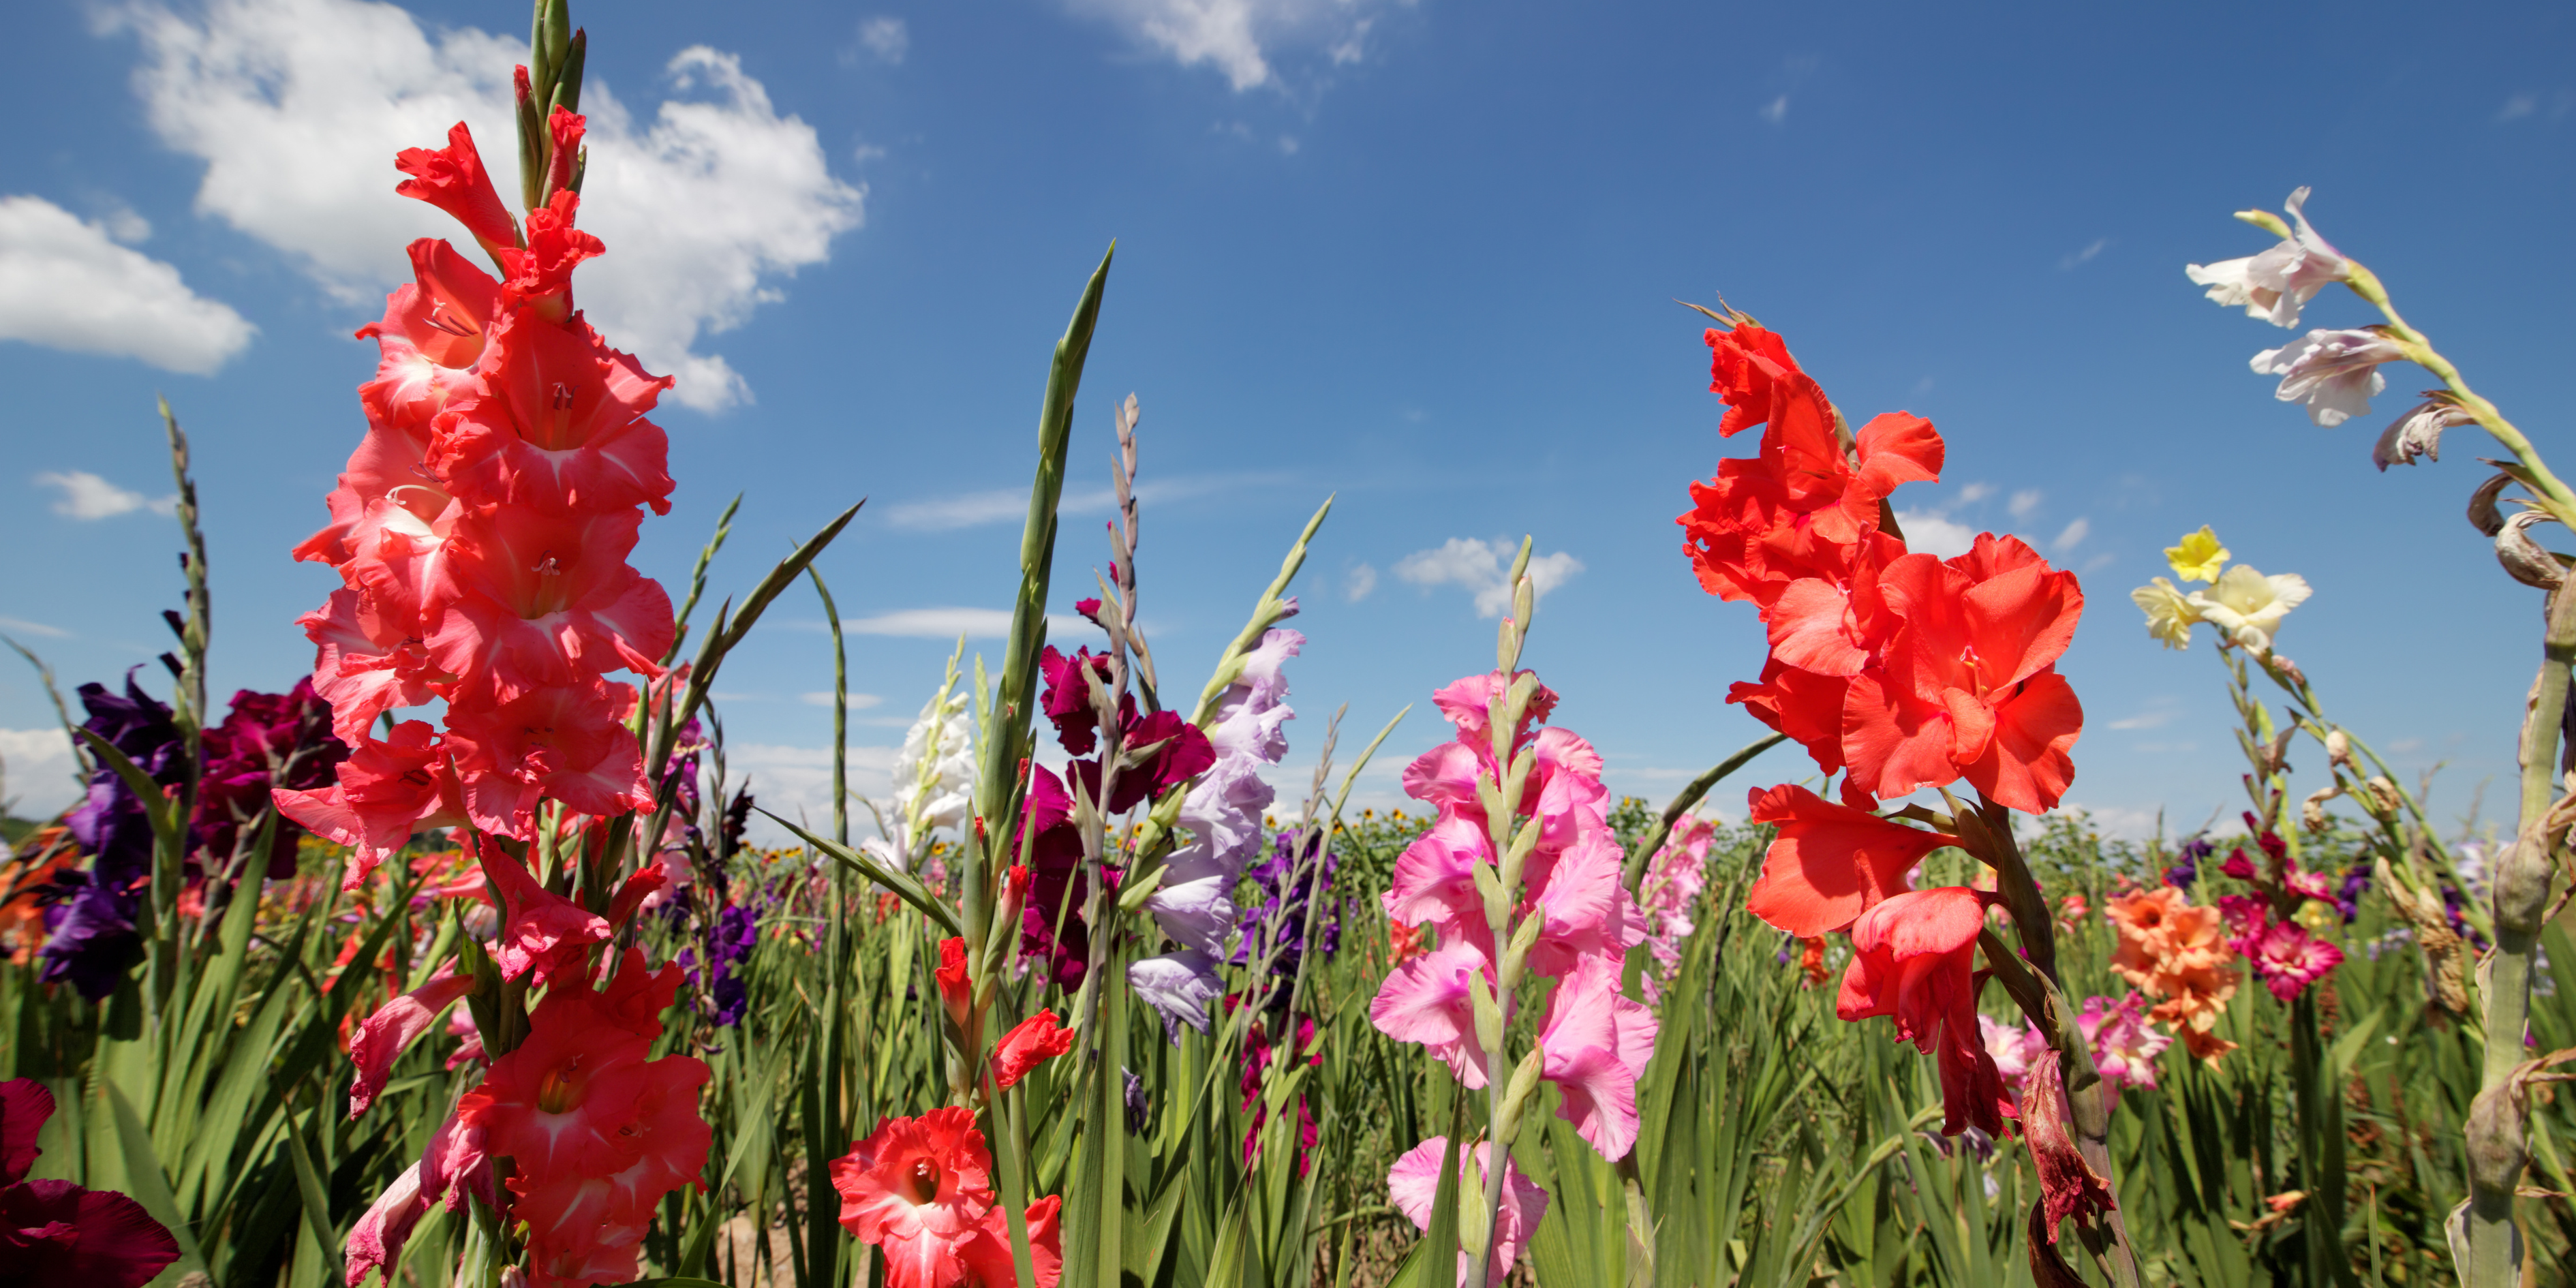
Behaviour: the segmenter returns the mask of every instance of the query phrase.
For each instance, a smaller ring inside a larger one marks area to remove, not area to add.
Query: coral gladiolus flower
[[[567,968],[577,972],[588,945],[607,940],[611,932],[607,921],[538,883],[521,862],[493,843],[483,846],[481,861],[505,923],[491,953],[505,980],[530,976],[535,983],[549,983]]]
[[[1778,834],[1766,853],[1762,874],[1750,891],[1746,909],[1778,929],[1804,938],[1847,929],[1868,907],[1909,889],[1906,874],[1934,849],[1960,844],[1955,836],[1908,827],[1850,807],[1829,802],[1800,786],[1785,785],[1748,792],[1751,823],[1778,825]]]
[[[1007,1089],[1015,1085],[1039,1064],[1072,1050],[1075,1039],[1075,1030],[1058,1025],[1057,1017],[1051,1009],[1044,1009],[1002,1035],[992,1059],[994,1079],[1000,1088]]]
[[[417,198],[443,210],[465,225],[487,252],[497,255],[520,246],[519,231],[488,175],[466,124],[458,121],[449,131],[447,147],[436,149],[406,149],[397,154],[396,166],[411,177],[396,187],[397,194]]]
[[[951,1288],[968,1282],[964,1250],[993,1204],[986,1146],[969,1110],[948,1106],[913,1118],[886,1118],[877,1130],[830,1166],[833,1185],[843,1200],[839,1219],[856,1240],[881,1247],[888,1264],[889,1288]]]
[[[473,976],[454,972],[452,963],[444,966],[419,988],[395,997],[376,1010],[361,1025],[349,1044],[350,1056],[358,1071],[350,1092],[350,1115],[353,1119],[364,1113],[381,1090],[394,1062],[433,1024],[440,1012],[472,990]]]
[[[366,882],[382,859],[401,849],[417,831],[464,822],[463,800],[445,753],[429,724],[413,721],[397,725],[383,741],[366,738],[357,743],[350,757],[335,768],[337,785],[312,792],[277,788],[270,793],[281,813],[326,839],[353,848],[343,888],[354,890]]]
[[[1894,1020],[1898,1037],[1937,1057],[1945,1102],[1944,1134],[1956,1134],[1969,1125],[1997,1135],[2012,1106],[1994,1061],[1982,1041],[1977,1019],[1974,954],[1985,920],[1986,896],[1969,888],[1947,887],[1898,894],[1866,910],[1851,928],[1855,954],[1842,982],[1836,1013],[1847,1022],[1884,1015]]]

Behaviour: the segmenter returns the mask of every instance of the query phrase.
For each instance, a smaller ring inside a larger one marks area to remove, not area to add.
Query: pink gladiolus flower
[[[389,1000],[362,1023],[350,1043],[350,1056],[358,1071],[350,1092],[350,1117],[363,1115],[381,1089],[392,1065],[408,1047],[430,1028],[441,1011],[473,990],[471,974],[457,974],[452,963],[442,966],[422,987]]]
[[[528,975],[537,983],[550,982],[560,970],[577,969],[589,944],[605,941],[611,933],[607,921],[539,884],[521,863],[498,846],[486,844],[480,856],[506,923],[491,952],[505,979],[515,980]]]
[[[1634,1089],[1651,1056],[1658,1025],[1649,1007],[1618,994],[1621,968],[1615,958],[1591,956],[1559,982],[1541,1033],[1542,1075],[1559,1088],[1559,1114],[1607,1159],[1623,1158],[1634,1145],[1639,1127]]]
[[[2297,325],[2304,305],[2328,284],[2345,278],[2350,270],[2344,257],[2311,228],[2301,209],[2311,190],[2303,185],[2290,196],[2284,206],[2296,224],[2292,237],[2257,255],[2208,265],[2188,264],[2185,273],[2194,282],[2208,287],[2207,298],[2224,306],[2243,307],[2248,315],[2288,329]]]
[[[2284,922],[2271,925],[2246,953],[2276,999],[2286,1002],[2340,965],[2344,954],[2333,944],[2311,936],[2306,929],[2294,923]]]
[[[2046,1037],[2034,1024],[2026,1020],[2019,1026],[2008,1025],[1981,1014],[1977,1018],[1982,1044],[1994,1063],[1999,1074],[2018,1101],[2030,1069],[2037,1060],[2054,1057]]]
[[[2099,995],[2088,999],[2079,1018],[2080,1027],[2090,1047],[2097,1070],[2115,1088],[2139,1087],[2157,1089],[2155,1061],[2174,1039],[2149,1025],[2144,999],[2132,992],[2115,1003]]]
[[[1537,1230],[1550,1200],[1547,1191],[1521,1174],[1507,1152],[1501,1182],[1506,1187],[1498,1214],[1494,1259],[1488,1270],[1488,1285],[1503,1283],[1522,1249]],[[1392,1204],[1421,1230],[1429,1231],[1440,1180],[1441,1165],[1450,1143],[1444,1136],[1425,1140],[1397,1160],[1388,1176]],[[1488,1187],[1494,1183],[1490,1144],[1479,1143],[1470,1150],[1462,1150],[1458,1165],[1461,1198],[1471,1195],[1476,1176]],[[1473,1274],[1473,1253],[1462,1248],[1458,1254],[1458,1283],[1464,1288]],[[1466,1220],[1460,1221],[1462,1239],[1474,1237]],[[1483,1205],[1466,1205],[1481,1219]],[[1471,1175],[1469,1153],[1475,1170]]]
[[[1371,1022],[1383,1033],[1398,1041],[1424,1045],[1470,1090],[1486,1086],[1485,1053],[1476,1035],[1468,978],[1470,971],[1483,974],[1490,989],[1494,970],[1486,953],[1471,943],[1450,940],[1426,955],[1405,962],[1390,973],[1370,1007]]]

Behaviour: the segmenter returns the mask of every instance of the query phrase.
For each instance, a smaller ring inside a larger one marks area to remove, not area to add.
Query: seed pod
[[[2330,821],[2323,808],[2324,802],[2342,794],[2342,784],[2337,784],[2311,794],[2303,800],[2301,811],[2302,824],[2308,831],[2322,833],[2329,829]]]
[[[2377,813],[2384,815],[2394,815],[2403,805],[2402,794],[2393,782],[2383,776],[2373,776],[2365,784],[2368,796]]]
[[[2324,741],[2331,764],[2347,768],[2353,768],[2349,736],[2342,730],[2338,728],[2329,731]]]

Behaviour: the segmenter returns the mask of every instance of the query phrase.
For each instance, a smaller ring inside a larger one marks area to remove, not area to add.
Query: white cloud
[[[49,472],[37,473],[32,479],[37,485],[57,488],[62,494],[52,507],[55,513],[86,521],[103,519],[145,509],[164,514],[174,513],[176,495],[154,498],[118,486],[95,474],[83,471]]]
[[[2008,511],[2015,520],[2026,520],[2037,511],[2044,498],[2044,493],[2038,489],[2025,489],[2014,492],[2008,502]]]
[[[1782,124],[1788,112],[1789,104],[1789,95],[1781,94],[1760,109],[1759,115],[1764,121],[1776,125]]]
[[[1968,483],[1960,486],[1957,496],[1958,502],[1962,504],[1972,504],[1982,500],[1994,493],[1995,489],[1994,485],[1982,481]]]
[[[2499,123],[2509,122],[2533,115],[2538,109],[2538,96],[2528,93],[2517,93],[2508,98],[2495,119]]]
[[[1376,19],[1368,10],[1411,5],[1412,0],[1209,0],[1069,0],[1074,12],[1111,23],[1139,42],[1167,54],[1185,67],[1211,65],[1225,74],[1237,93],[1279,82],[1276,60],[1291,53],[1318,52],[1334,67],[1360,62],[1366,57],[1365,41]]]
[[[2089,535],[2089,517],[2078,517],[2067,525],[2050,543],[2051,551],[2062,556],[2076,547]]]
[[[845,618],[842,623],[845,632],[866,635],[955,640],[961,633],[970,638],[1000,638],[1009,636],[1013,614],[1008,610],[961,607],[939,607],[902,610],[868,617]],[[1087,620],[1075,615],[1048,614],[1050,632],[1097,629]]]
[[[393,155],[402,148],[440,144],[453,121],[467,121],[504,193],[517,192],[509,79],[524,43],[464,26],[428,34],[407,11],[370,0],[210,0],[201,19],[147,3],[116,12],[111,23],[138,33],[144,52],[134,83],[164,144],[207,162],[196,208],[274,247],[335,296],[356,306],[409,271],[401,248],[416,236],[455,237],[461,230],[432,207],[394,195]],[[698,409],[719,409],[749,396],[746,384],[722,357],[696,351],[702,336],[741,324],[758,304],[780,298],[775,279],[828,258],[831,238],[862,223],[863,190],[834,179],[812,126],[780,114],[734,55],[693,45],[665,65],[673,89],[706,95],[662,102],[650,123],[638,121],[597,75],[587,78],[582,99],[591,127],[582,224],[607,243],[608,256],[581,271],[578,299],[614,344],[636,350],[652,368],[679,376],[673,397]]]
[[[0,802],[22,817],[49,817],[77,798],[79,789],[66,735],[58,728],[19,730],[0,728]]]
[[[847,705],[850,710],[864,710],[880,705],[884,699],[878,695],[851,692],[847,697]],[[830,691],[804,692],[799,699],[809,705],[826,708],[832,707],[835,695]]]
[[[879,15],[865,20],[859,26],[857,36],[858,44],[887,65],[900,65],[906,58],[909,48],[908,24],[900,17]]]
[[[1497,618],[1510,606],[1512,589],[1506,582],[1508,558],[1518,550],[1511,543],[1452,537],[1439,548],[1419,551],[1402,558],[1393,569],[1399,578],[1427,589],[1444,584],[1456,584],[1473,592],[1479,617]],[[1569,553],[1557,552],[1543,555],[1533,554],[1527,569],[1536,593],[1541,596],[1580,573],[1585,566]]]
[[[1344,594],[1346,602],[1357,603],[1371,595],[1378,584],[1379,574],[1373,565],[1363,562],[1352,568],[1346,575]]]
[[[209,376],[250,343],[256,328],[227,305],[195,295],[175,267],[117,243],[149,234],[149,225],[133,215],[87,223],[40,197],[0,196],[0,337],[69,351],[131,357],[167,371]]]
[[[2113,730],[2140,730],[2160,728],[2170,723],[2180,712],[2180,705],[2172,697],[2158,697],[2151,700],[2147,708],[2135,715],[2106,723],[2106,728]]]
[[[2112,241],[2108,238],[2098,238],[2079,251],[2072,252],[2062,257],[2059,266],[2062,271],[2069,271],[2082,264],[2090,262],[2101,254]]]
[[[1898,511],[1897,520],[1910,550],[1931,553],[1943,558],[1950,558],[1967,553],[1974,545],[1978,530],[1933,512]]]
[[[756,806],[792,820],[821,836],[831,835],[831,749],[827,746],[808,747],[737,742],[724,748],[729,791],[748,784]],[[852,792],[884,802],[892,793],[891,771],[898,748],[854,745],[847,748],[848,785]],[[794,844],[791,836],[756,813],[751,816],[751,834],[758,843]],[[853,800],[851,810],[854,839],[873,830],[866,809]]]

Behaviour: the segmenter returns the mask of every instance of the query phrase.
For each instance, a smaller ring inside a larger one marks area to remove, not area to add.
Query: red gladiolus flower
[[[2056,1052],[2046,1051],[2032,1063],[2020,1107],[2020,1120],[2042,1188],[2043,1221],[2049,1243],[2057,1243],[2060,1222],[2071,1216],[2088,1224],[2095,1214],[2115,1210],[2117,1201],[2107,1181],[2084,1157],[2069,1127],[2070,1114]]]
[[[521,862],[495,844],[485,843],[478,852],[493,896],[506,921],[491,953],[504,978],[515,981],[525,975],[537,983],[553,983],[563,972],[579,970],[589,944],[605,941],[611,933],[607,921],[538,883]]]
[[[1880,582],[1889,610],[1903,619],[1880,671],[1854,677],[1845,702],[1843,750],[1861,787],[1882,798],[1966,777],[1993,801],[2034,814],[2054,807],[2074,775],[2067,750],[2081,731],[2081,705],[2052,665],[2071,641],[2083,599],[2073,574],[2053,570],[2021,541],[1983,534],[1970,553],[1945,562],[1923,553],[1891,563]]]
[[[366,882],[382,859],[400,849],[416,832],[464,821],[463,801],[444,749],[428,724],[412,720],[395,726],[385,741],[361,737],[348,759],[336,766],[337,785],[319,790],[272,789],[271,796],[282,814],[332,842],[354,847],[343,887],[353,890]]]
[[[1712,390],[1730,407],[1718,426],[1720,436],[1730,436],[1771,419],[1773,387],[1802,372],[1779,335],[1747,320],[1728,329],[1709,328],[1703,337],[1712,351]]]
[[[840,1221],[857,1240],[881,1247],[887,1261],[889,1288],[949,1288],[969,1282],[963,1250],[994,1205],[989,1183],[989,1156],[969,1110],[950,1106],[913,1118],[886,1118],[868,1138],[853,1145],[851,1153],[831,1163],[832,1184],[843,1199]]]
[[[519,231],[490,179],[467,126],[459,121],[449,131],[447,147],[436,149],[406,149],[397,154],[396,166],[411,177],[396,187],[397,194],[417,198],[448,212],[467,228],[487,252],[498,254],[519,246]]]
[[[1038,1065],[1071,1050],[1075,1040],[1074,1030],[1060,1026],[1052,1009],[1043,1009],[1004,1034],[998,1043],[992,1061],[995,1081],[1002,1090],[1012,1087]]]
[[[972,995],[967,968],[965,940],[951,936],[940,944],[941,962],[934,972],[945,1010],[952,1022],[963,1028],[971,1011]]]
[[[56,1107],[51,1093],[31,1078],[0,1082],[0,1286],[38,1288],[74,1283],[87,1288],[138,1288],[178,1258],[178,1247],[170,1232],[135,1201],[122,1193],[87,1189],[65,1181],[24,1179],[39,1152],[35,1138]]]
[[[350,1056],[358,1071],[350,1093],[350,1118],[363,1114],[381,1090],[394,1062],[433,1024],[441,1011],[473,990],[473,975],[454,973],[452,962],[438,971],[419,988],[389,1000],[366,1019],[350,1041]]]
[[[1905,874],[1934,849],[1960,844],[1956,836],[1908,827],[1850,807],[1829,802],[1799,786],[1785,785],[1749,792],[1750,822],[1776,824],[1780,831],[1766,853],[1762,874],[1749,892],[1747,910],[1781,930],[1805,939],[1847,929],[1870,907],[1909,890]]]
[[[1005,1211],[997,1206],[987,1212],[981,1225],[959,1250],[969,1276],[965,1282],[989,1288],[1013,1288],[1018,1283]],[[1061,1264],[1059,1220],[1060,1197],[1049,1195],[1030,1205],[1023,1216],[1030,1245],[1034,1281],[1040,1288],[1052,1288],[1060,1282]]]
[[[554,192],[546,206],[528,212],[525,250],[503,249],[499,257],[508,274],[502,284],[504,303],[512,307],[526,307],[547,322],[562,322],[572,314],[570,276],[580,263],[604,253],[604,245],[592,235],[574,227],[580,200],[579,195],[567,189]]]
[[[1894,1019],[1897,1037],[1937,1057],[1945,1102],[1944,1134],[1956,1134],[1968,1125],[1999,1135],[2013,1105],[1993,1058],[1984,1047],[1977,1022],[1975,950],[1985,919],[1985,895],[1963,887],[1946,887],[1901,893],[1869,907],[1851,927],[1854,955],[1841,984],[1836,1014],[1847,1022],[1883,1015]]]

